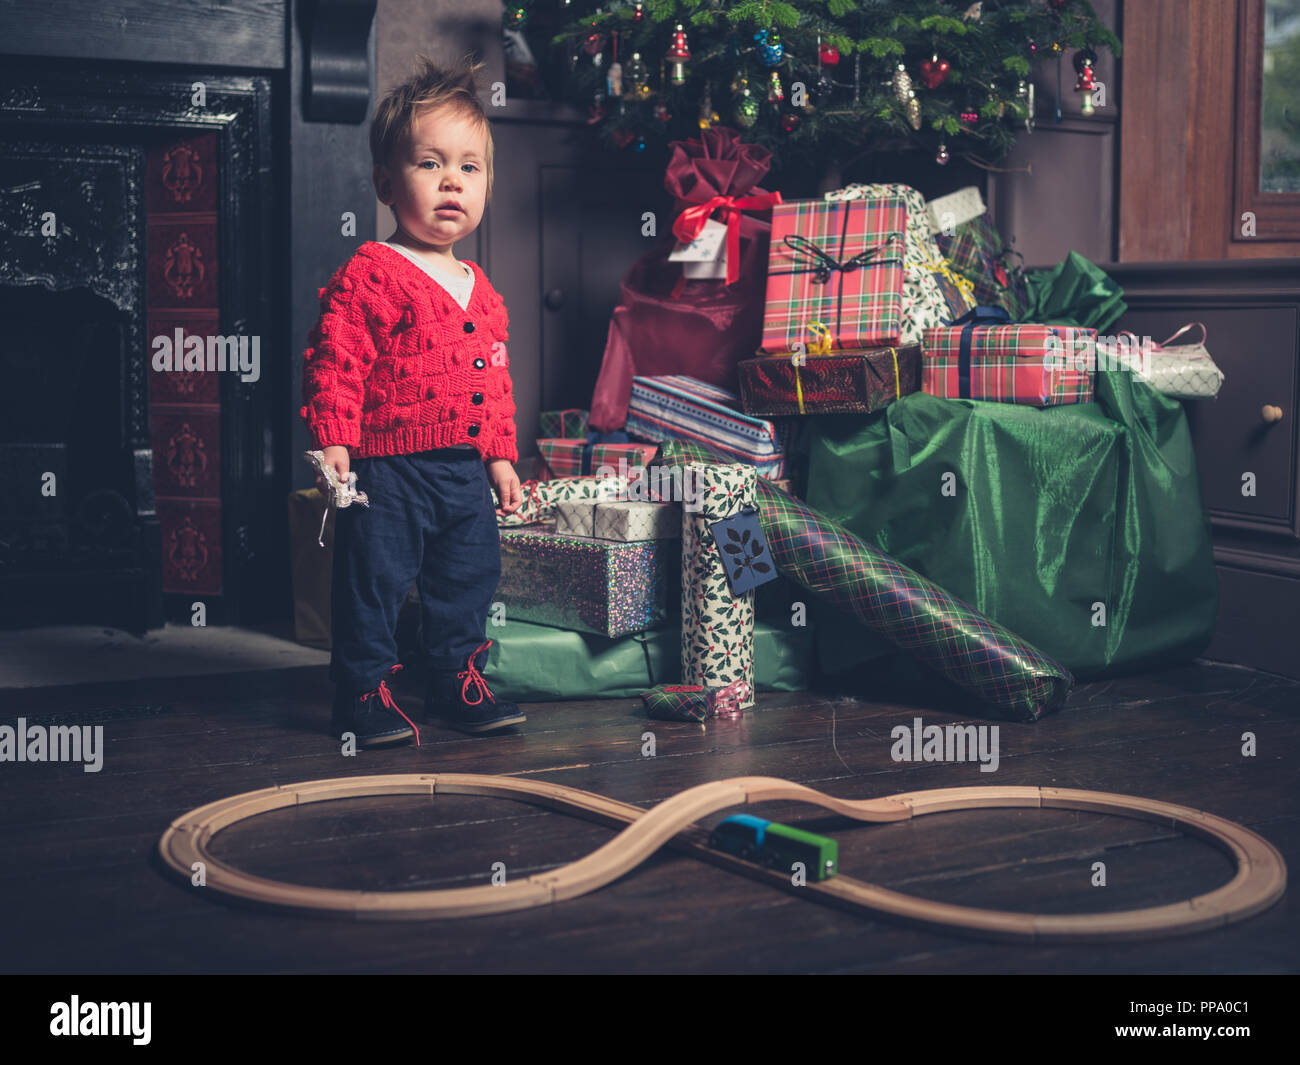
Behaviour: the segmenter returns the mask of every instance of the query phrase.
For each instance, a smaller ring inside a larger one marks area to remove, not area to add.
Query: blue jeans
[[[353,459],[358,489],[368,494],[369,508],[355,504],[336,512],[332,593],[332,649],[330,679],[353,694],[375,690],[397,660],[396,628],[399,611],[412,583],[417,582],[421,603],[422,649],[431,670],[464,669],[469,656],[485,641],[486,616],[501,576],[500,541],[486,470],[477,450],[442,449],[407,455]]]

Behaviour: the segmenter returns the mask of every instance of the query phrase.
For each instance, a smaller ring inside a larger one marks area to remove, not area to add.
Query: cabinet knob
[[[554,311],[560,310],[564,303],[565,295],[561,288],[555,288],[550,290],[545,294],[544,301],[545,305],[549,310]]]
[[[1283,416],[1283,410],[1276,406],[1266,405],[1262,407],[1261,414],[1262,418],[1265,423],[1273,423],[1281,420]]]

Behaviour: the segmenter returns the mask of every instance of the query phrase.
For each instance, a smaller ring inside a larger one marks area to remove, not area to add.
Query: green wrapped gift
[[[493,640],[484,674],[497,698],[521,702],[635,697],[658,684],[680,682],[680,629],[675,625],[614,639],[517,620],[494,626],[490,617],[486,635]],[[812,629],[758,622],[754,628],[755,687],[758,692],[808,691],[813,649]]]
[[[1034,645],[1081,678],[1152,668],[1190,658],[1206,647],[1216,628],[1217,578],[1187,419],[1182,406],[1123,372],[1099,372],[1094,403],[1043,408],[912,394],[873,415],[813,419],[807,503]],[[850,669],[882,648],[848,618],[833,625],[818,614],[819,656],[837,672]]]

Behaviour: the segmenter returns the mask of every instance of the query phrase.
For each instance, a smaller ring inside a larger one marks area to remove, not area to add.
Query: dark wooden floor
[[[976,764],[901,764],[890,761],[890,729],[920,714],[928,725],[964,720],[950,712],[812,693],[764,695],[742,720],[700,726],[646,721],[634,700],[532,705],[518,734],[472,739],[429,726],[425,746],[343,758],[325,729],[330,688],[322,669],[0,692],[0,720],[105,725],[103,772],[85,774],[79,765],[0,764],[0,902],[8,913],[0,969],[27,972],[944,972],[1278,973],[1300,970],[1300,910],[1293,891],[1265,915],[1207,934],[1124,945],[1028,947],[984,942],[845,913],[666,851],[604,890],[542,910],[450,922],[351,924],[244,909],[180,884],[162,872],[154,854],[159,835],[176,815],[220,797],[275,784],[342,775],[433,770],[517,774],[577,786],[646,807],[700,782],[745,774],[778,775],[848,798],[971,784],[1056,785],[1136,794],[1198,807],[1252,827],[1280,848],[1294,873],[1300,869],[1300,682],[1204,663],[1144,676],[1078,687],[1064,710],[1033,725],[1001,725],[999,770],[981,774]],[[836,835],[844,873],[924,897],[987,907],[1055,913],[1132,908],[1176,901],[1226,882],[1230,863],[1210,847],[1142,822],[1074,812],[1033,810],[950,813],[895,825],[862,827],[806,807],[767,804],[755,812]],[[393,889],[485,883],[498,860],[517,878],[576,859],[613,835],[610,829],[505,800],[445,797],[333,802],[264,816],[218,836],[213,850],[250,872],[308,884]],[[1091,887],[1092,863],[1106,862],[1108,887]],[[641,757],[642,732],[656,733],[657,757]],[[1242,733],[1257,735],[1258,756],[1241,757]]]

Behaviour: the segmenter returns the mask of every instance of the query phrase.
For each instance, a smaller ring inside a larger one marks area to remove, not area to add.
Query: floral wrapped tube
[[[698,508],[683,506],[681,673],[681,683],[720,687],[742,679],[752,694],[754,687],[754,591],[733,595],[719,551],[709,524],[732,516],[755,501],[757,475],[754,466],[701,464],[686,467],[698,489]],[[753,705],[753,696],[749,693],[741,708]]]

